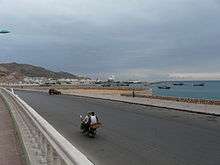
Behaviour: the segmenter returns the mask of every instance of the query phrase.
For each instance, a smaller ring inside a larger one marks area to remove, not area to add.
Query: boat
[[[158,86],[159,89],[170,89],[172,87],[166,86]]]
[[[6,30],[0,30],[0,34],[10,33],[10,31]]]
[[[104,87],[111,87],[111,84],[109,83],[105,83],[100,86]]]
[[[204,83],[201,83],[197,84],[193,84],[193,86],[204,86],[206,84]]]
[[[173,83],[174,86],[181,86],[185,84],[181,82],[179,83]]]

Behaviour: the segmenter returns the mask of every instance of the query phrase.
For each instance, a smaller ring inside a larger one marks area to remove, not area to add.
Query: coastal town
[[[18,82],[14,83],[10,82],[0,83],[0,85],[18,85],[22,86],[35,85],[42,85],[40,86],[49,85],[69,85],[88,86],[98,86],[107,87],[124,86],[128,86],[132,84],[139,84],[144,83],[146,86],[147,82],[143,82],[135,80],[133,82],[132,80],[128,81],[116,81],[113,76],[112,76],[105,80],[86,78],[79,78],[81,79],[75,78],[76,79],[68,78],[62,78],[58,79],[45,77],[24,77],[24,79]]]

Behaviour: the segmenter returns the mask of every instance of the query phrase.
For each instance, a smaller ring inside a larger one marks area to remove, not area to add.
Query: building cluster
[[[27,85],[49,85],[67,85],[86,86],[105,87],[137,87],[145,85],[143,82],[139,81],[116,81],[114,77],[112,76],[107,79],[108,80],[103,80],[97,79],[95,80],[87,78],[74,79],[68,78],[62,78],[58,79],[43,77],[25,77],[22,81],[14,83],[0,83],[0,85],[22,85],[20,86]]]
[[[34,84],[38,85],[51,84],[59,84],[64,85],[68,84],[77,85],[81,85],[85,84],[85,85],[89,84],[87,85],[94,83],[94,80],[88,79],[76,79],[64,78],[58,79],[42,77],[26,77],[22,80],[24,81],[19,83],[26,84]]]

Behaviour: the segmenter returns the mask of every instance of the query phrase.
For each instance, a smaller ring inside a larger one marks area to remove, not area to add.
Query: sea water
[[[180,81],[177,82],[169,81],[167,82],[163,82],[158,84],[154,84],[150,86],[153,92],[153,94],[163,96],[171,96],[187,98],[198,98],[203,99],[220,100],[220,81],[181,81],[184,85],[172,85],[175,83],[180,83]],[[158,86],[163,86],[163,85],[171,87],[170,89],[159,89]],[[193,86],[193,84],[199,84],[201,83],[205,83],[204,86]]]

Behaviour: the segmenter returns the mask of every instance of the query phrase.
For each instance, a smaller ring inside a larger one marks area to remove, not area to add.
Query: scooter
[[[86,134],[87,136],[95,138],[93,137],[95,137],[97,133],[97,130],[100,126],[101,128],[101,123],[97,123],[89,126],[89,127],[83,122],[83,118],[81,114],[80,116],[81,122],[80,129],[82,130],[82,134]]]

